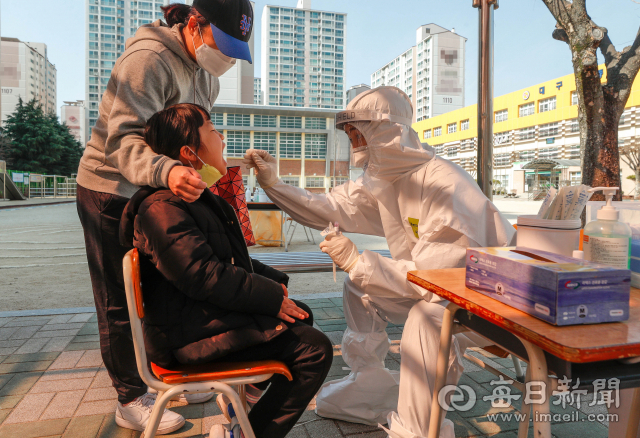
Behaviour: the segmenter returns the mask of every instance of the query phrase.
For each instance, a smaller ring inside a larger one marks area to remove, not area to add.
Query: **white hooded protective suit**
[[[436,156],[433,148],[422,145],[416,132],[407,124],[392,122],[379,117],[371,122],[349,122],[363,134],[368,146],[354,151],[353,156],[357,162],[364,163],[365,171],[356,181],[349,181],[327,194],[316,194],[279,182],[265,190],[270,199],[302,225],[321,230],[330,222],[338,222],[342,231],[386,237],[393,260],[365,250],[351,270],[344,284],[344,312],[348,327],[343,336],[342,356],[352,370],[348,377],[325,384],[317,396],[317,413],[322,416],[368,424],[386,423],[389,415],[391,436],[426,436],[430,414],[431,395],[429,389],[435,380],[435,367],[444,302],[438,297],[407,281],[407,272],[412,270],[463,267],[467,246],[505,246],[511,242],[515,230],[480,190],[476,182],[458,165]],[[358,95],[348,106],[347,110],[365,110],[410,121],[413,114],[410,99],[396,87],[380,87]],[[400,398],[398,403],[399,374],[385,368],[384,362],[390,343],[385,330],[388,322],[402,324],[407,320],[402,342]],[[450,360],[449,381],[457,382],[463,367],[456,355],[457,345],[455,341]],[[411,321],[407,321],[410,309],[423,300],[421,311],[413,312]],[[410,397],[402,392],[413,387],[421,389]],[[409,350],[412,358],[404,357]],[[447,435],[445,424],[442,436]],[[397,406],[400,414],[393,413]]]

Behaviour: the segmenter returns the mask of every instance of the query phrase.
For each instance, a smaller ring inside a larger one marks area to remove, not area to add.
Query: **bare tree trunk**
[[[639,200],[640,198],[640,167],[639,167],[635,169],[635,189],[634,200]]]
[[[582,183],[590,186],[621,187],[620,172],[620,154],[618,148],[618,123],[630,94],[631,87],[640,67],[640,30],[636,35],[633,45],[627,47],[620,52],[615,49],[608,35],[608,30],[595,24],[587,13],[586,0],[542,0],[556,20],[556,30],[552,33],[553,38],[567,43],[571,51],[577,90],[579,111],[578,120],[580,131],[582,166]],[[607,72],[607,83],[602,85],[596,54],[598,49],[603,53]],[[592,199],[597,200],[605,199],[603,195],[596,193]],[[620,190],[614,199],[621,200],[622,195]]]

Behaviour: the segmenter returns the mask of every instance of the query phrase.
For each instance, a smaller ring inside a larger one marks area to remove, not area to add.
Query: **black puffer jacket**
[[[135,246],[141,254],[141,269],[145,314],[143,321],[146,351],[150,360],[163,367],[169,367],[177,361],[186,364],[210,362],[229,353],[271,340],[289,328],[277,316],[283,300],[283,285],[289,283],[287,275],[250,258],[234,209],[224,199],[206,190],[197,202],[188,203],[175,196],[170,190],[142,187],[129,201],[122,217],[120,236],[121,244],[127,247]]]

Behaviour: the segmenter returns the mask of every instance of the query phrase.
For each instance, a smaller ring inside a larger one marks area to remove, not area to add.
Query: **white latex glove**
[[[263,189],[266,189],[273,186],[278,182],[277,167],[277,160],[266,151],[262,150],[250,149],[246,151],[242,162],[246,165],[247,169],[255,168],[257,173],[256,177],[258,182]]]
[[[319,245],[322,252],[327,253],[333,260],[339,268],[348,273],[353,267],[359,259],[360,255],[356,246],[350,239],[341,233],[337,235],[334,233],[326,236],[324,241]]]

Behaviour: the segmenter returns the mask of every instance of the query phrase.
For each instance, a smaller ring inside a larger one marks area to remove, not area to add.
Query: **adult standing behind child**
[[[137,430],[143,430],[156,397],[147,393],[147,389],[137,372],[122,275],[122,260],[126,250],[118,244],[119,224],[125,205],[140,186],[165,187],[185,201],[194,202],[207,187],[195,170],[181,165],[180,161],[153,152],[143,139],[143,130],[148,119],[157,112],[174,104],[192,102],[211,109],[220,89],[218,78],[233,66],[237,58],[252,62],[248,42],[253,28],[253,10],[249,0],[194,0],[193,6],[177,3],[163,7],[165,22],[159,20],[139,28],[133,38],[127,40],[125,51],[112,68],[111,77],[103,90],[101,84],[90,84],[90,96],[103,92],[98,117],[78,169],[77,209],[84,232],[89,267],[98,320],[102,358],[118,395],[116,422],[121,426]],[[164,433],[185,421],[180,415],[166,411],[160,424],[159,433]],[[212,394],[187,396],[190,403],[206,401]]]

